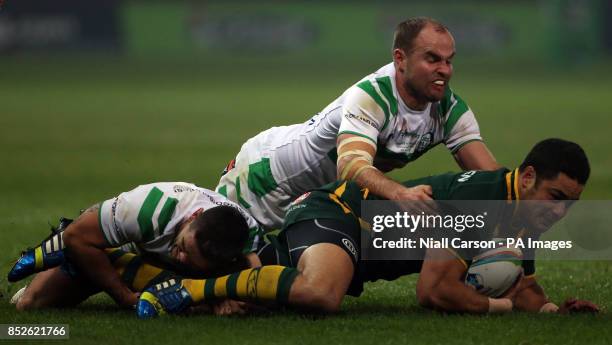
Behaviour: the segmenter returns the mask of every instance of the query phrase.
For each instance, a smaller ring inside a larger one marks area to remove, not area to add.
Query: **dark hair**
[[[249,234],[249,229],[245,218],[240,211],[233,207],[229,206],[218,206],[207,210],[197,216],[191,226],[193,227],[199,251],[203,258],[219,265],[227,265],[241,259]]]
[[[582,185],[586,184],[590,174],[590,167],[589,162],[583,149],[577,143],[555,138],[551,138],[542,141],[536,144],[531,150],[519,168],[521,172],[528,166],[533,166],[536,172],[536,183],[540,178],[547,179],[554,179],[559,173],[563,173],[575,180]]]
[[[423,29],[428,25],[432,25],[437,32],[449,32],[448,28],[436,20],[428,17],[414,17],[398,24],[394,34],[393,49],[401,49],[408,54],[412,48],[414,40]]]

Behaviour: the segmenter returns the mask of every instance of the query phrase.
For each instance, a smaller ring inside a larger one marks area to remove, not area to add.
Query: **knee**
[[[15,304],[18,311],[22,311],[31,310],[36,308],[36,301],[35,297],[28,293],[26,288],[26,293],[25,291],[23,295],[19,297]]]
[[[311,284],[304,282],[299,288],[295,296],[295,300],[299,302],[299,304],[308,309],[326,313],[334,313],[339,311],[344,294],[339,292],[332,286],[324,286]]]
[[[37,309],[41,308],[46,307],[48,303],[41,294],[41,291],[32,288],[32,286],[27,286],[21,295],[16,298],[15,304],[17,311],[24,311]]]

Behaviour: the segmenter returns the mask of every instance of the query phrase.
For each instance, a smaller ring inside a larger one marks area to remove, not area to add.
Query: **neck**
[[[409,91],[402,82],[399,77],[399,73],[396,73],[395,79],[396,85],[399,95],[402,100],[410,109],[420,111],[424,110],[429,102],[425,101],[419,101],[418,98],[413,95]]]

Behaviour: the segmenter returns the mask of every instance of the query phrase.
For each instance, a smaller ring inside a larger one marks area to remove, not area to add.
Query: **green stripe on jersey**
[[[443,112],[441,115],[443,116],[450,110],[448,117],[444,126],[444,135],[445,139],[449,134],[462,115],[468,111],[468,106],[459,96],[455,94],[448,88],[444,98],[441,102]],[[446,110],[444,109],[450,105],[450,109]]]
[[[386,76],[386,77],[375,78],[383,95],[386,99],[390,107],[390,111],[392,115],[397,115],[398,111],[398,102],[393,94],[393,90],[390,77]]]
[[[439,103],[439,116],[443,117],[450,109],[452,105],[452,99],[451,101],[452,96],[452,92],[450,88],[446,86],[445,91],[445,93],[443,98]]]
[[[145,199],[137,217],[137,221],[141,232],[142,241],[146,242],[151,240],[154,236],[152,218],[156,208],[160,201],[163,195],[163,192],[154,186]]]
[[[169,197],[164,204],[160,212],[158,219],[158,228],[159,234],[163,233],[165,228],[171,219],[173,213],[178,203],[178,199],[172,198]]]
[[[227,185],[222,185],[224,186],[219,187],[217,191],[220,194],[227,198]]]
[[[386,126],[389,121],[390,114],[389,107],[387,104],[378,93],[370,81],[366,80],[365,81],[358,83],[357,86],[364,91],[371,97],[373,98],[376,103],[380,106],[383,111],[385,115],[385,120],[381,130],[382,131]]]
[[[242,198],[241,191],[241,189],[240,180],[238,176],[235,181],[236,196],[239,203],[239,204],[247,209],[249,209],[251,206],[247,201]]]
[[[278,185],[273,176],[271,171],[270,162],[270,158],[262,158],[262,160],[258,162],[249,165],[248,178],[248,187],[256,196],[262,197],[268,193],[274,190]]]
[[[243,249],[243,254],[247,254],[251,253],[254,249],[253,247],[255,238],[256,238],[260,231],[259,227],[253,227],[249,229],[249,232],[248,239]]]
[[[368,139],[374,143],[375,144],[377,144],[377,141],[364,134],[352,131],[342,131],[338,133],[338,136],[342,134],[349,134],[359,136]],[[337,156],[336,157],[337,159]]]

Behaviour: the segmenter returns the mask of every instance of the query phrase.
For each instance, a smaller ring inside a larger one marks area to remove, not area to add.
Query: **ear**
[[[519,184],[522,191],[526,191],[530,190],[534,188],[536,183],[536,173],[535,169],[531,166],[527,166],[520,174],[519,179]]]
[[[192,221],[198,216],[204,212],[203,208],[200,208],[194,212],[187,220],[188,222],[191,221]]]
[[[398,67],[402,70],[404,69],[401,66],[402,62],[406,60],[406,55],[404,51],[401,49],[398,48],[394,49],[392,54],[394,63]]]

